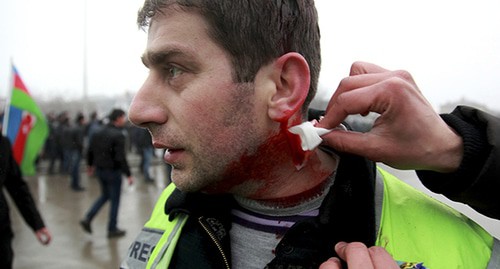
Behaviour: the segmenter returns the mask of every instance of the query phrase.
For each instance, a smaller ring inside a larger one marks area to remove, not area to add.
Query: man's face
[[[120,127],[124,127],[125,126],[127,122],[127,118],[125,114],[117,118],[116,122],[116,126]]]
[[[154,147],[167,149],[164,159],[173,166],[172,178],[177,187],[186,191],[209,190],[215,192],[226,192],[241,182],[234,182],[235,173],[240,175],[245,166],[243,159],[248,163],[247,156],[256,154],[257,149],[270,134],[262,127],[265,115],[262,97],[255,93],[254,84],[236,84],[232,78],[232,67],[228,54],[209,38],[205,21],[198,13],[167,9],[164,15],[159,13],[155,16],[149,29],[147,45],[143,61],[150,71],[148,77],[131,104],[129,116],[133,123],[147,128],[151,131]],[[228,186],[227,181],[233,182]]]

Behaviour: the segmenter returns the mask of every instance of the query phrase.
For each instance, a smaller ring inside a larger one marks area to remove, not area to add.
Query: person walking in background
[[[64,149],[62,144],[63,136],[64,129],[68,127],[68,112],[64,111],[59,113],[55,120],[50,126],[50,137],[48,137],[54,141],[52,155],[50,156],[49,167],[49,174],[53,174],[55,167],[57,161],[59,161],[59,173],[63,174],[67,171],[64,159],[63,152]]]
[[[86,140],[85,141],[85,145],[87,149],[90,144],[91,140],[94,134],[101,128],[103,124],[101,120],[99,119],[97,111],[93,111],[90,115],[90,119],[87,125],[86,124],[85,136]],[[92,174],[87,174],[90,176],[94,176],[93,172]]]
[[[64,137],[64,141],[67,141],[64,145],[65,158],[68,163],[69,172],[71,177],[71,181],[70,185],[72,190],[77,191],[82,191],[85,189],[81,186],[80,177],[80,164],[83,152],[84,145],[85,129],[85,116],[81,113],[77,113],[75,120],[74,125],[66,129]]]
[[[44,159],[46,159],[49,163],[48,171],[46,171],[50,174],[53,174],[53,160],[55,159],[56,155],[56,147],[55,145],[56,143],[54,135],[54,131],[56,124],[56,117],[54,113],[55,112],[51,112],[46,115],[47,121],[49,128],[49,133],[47,138],[45,142],[43,153]]]
[[[94,134],[88,149],[87,156],[87,164],[89,167],[89,173],[92,174],[94,169],[99,181],[101,189],[101,194],[88,211],[84,218],[80,223],[85,232],[92,233],[91,224],[93,219],[107,201],[110,200],[110,208],[108,224],[108,238],[125,236],[125,231],[117,228],[119,206],[120,202],[122,181],[121,173],[125,174],[128,178],[129,185],[133,183],[133,179],[131,175],[130,169],[126,158],[125,145],[126,138],[123,129],[127,121],[126,115],[124,111],[120,109],[113,109],[109,116],[109,123]]]
[[[44,222],[37,208],[27,184],[24,180],[20,168],[14,159],[10,142],[5,136],[0,136],[0,268],[4,269],[8,269],[12,268],[14,253],[12,247],[13,232],[11,228],[8,203],[2,189],[5,188],[16,205],[19,211],[26,222],[33,230],[39,242],[45,245],[49,244],[51,240],[51,234]]]
[[[141,156],[140,169],[143,174],[145,182],[150,183],[155,181],[150,174],[150,168],[152,160],[154,156],[154,148],[152,144],[152,140],[151,135],[147,129],[141,128],[135,128],[136,137],[136,144],[138,152]]]
[[[90,115],[90,119],[88,124],[87,125],[86,132],[85,134],[87,138],[87,143],[90,144],[90,141],[94,134],[101,128],[102,124],[102,123],[98,117],[98,115],[96,111],[93,111]]]

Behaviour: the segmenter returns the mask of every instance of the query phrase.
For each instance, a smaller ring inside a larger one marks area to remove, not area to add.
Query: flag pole
[[[7,131],[9,120],[10,107],[11,101],[12,93],[14,86],[14,66],[12,58],[10,60],[11,70],[10,83],[10,87],[7,91],[7,95],[6,102],[4,110],[4,116],[2,130],[2,134],[3,136],[7,136]]]
[[[87,3],[88,5],[87,0],[84,0],[84,8],[83,29],[83,86],[83,113],[87,115],[88,99],[88,75],[87,71],[88,67],[87,56],[88,58],[87,37],[88,33],[86,32],[88,31],[87,26],[87,8],[88,10]]]

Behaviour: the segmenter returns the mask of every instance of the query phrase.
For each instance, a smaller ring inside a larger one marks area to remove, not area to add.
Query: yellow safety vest
[[[377,226],[378,232],[376,245],[384,247],[396,260],[401,261],[422,263],[427,269],[453,269],[457,268],[472,269],[500,269],[500,242],[474,222],[448,206],[414,189],[387,172],[379,168],[377,172],[376,189],[376,204]],[[174,220],[170,221],[164,211],[166,201],[176,187],[171,183],[163,192],[156,204],[150,219],[128,251],[126,259],[121,265],[121,269],[146,269],[167,268],[184,225],[187,219],[187,215],[180,213]]]
[[[129,248],[126,259],[121,263],[120,269],[145,268],[149,269],[160,268],[168,268],[174,250],[181,233],[182,228],[187,219],[187,215],[183,214],[179,214],[174,220],[170,221],[169,216],[165,214],[164,210],[167,199],[175,189],[175,184],[170,184],[162,193],[157,201],[150,218],[135,240]]]
[[[500,268],[500,245],[498,240],[494,238],[476,223],[452,208],[411,187],[387,172],[379,168],[379,172],[384,180],[377,180],[376,193],[383,192],[381,207],[377,205],[376,210],[380,210],[378,216],[378,233],[376,245],[384,247],[392,256],[395,260],[411,262],[422,262],[425,267],[430,269],[481,268]]]

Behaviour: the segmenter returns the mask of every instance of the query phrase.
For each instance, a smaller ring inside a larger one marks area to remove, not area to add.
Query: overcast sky
[[[321,94],[330,94],[348,73],[351,63],[358,60],[372,62],[389,69],[405,69],[411,72],[423,93],[435,107],[444,103],[464,98],[484,104],[493,109],[500,109],[500,20],[498,16],[500,1],[496,0],[441,0],[408,1],[402,0],[363,0],[347,1],[317,0],[322,36],[323,65],[320,80]],[[1,0],[0,8],[0,97],[5,97],[10,86],[10,63],[12,59],[33,95],[45,98],[60,96],[75,98],[83,96],[84,0]],[[147,73],[140,60],[140,56],[144,48],[146,36],[135,24],[136,13],[143,0],[87,0],[88,95],[115,95],[127,91],[133,93],[140,87]]]

